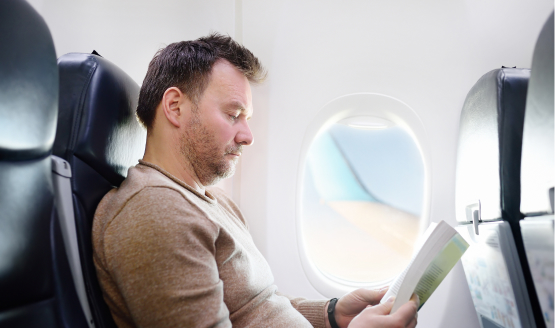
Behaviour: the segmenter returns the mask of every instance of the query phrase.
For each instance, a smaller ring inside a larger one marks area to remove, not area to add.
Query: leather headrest
[[[143,156],[146,140],[146,130],[139,124],[135,113],[138,99],[139,87],[129,76],[116,66],[102,57],[92,54],[70,53],[59,58],[58,63],[60,74],[60,103],[57,134],[53,150],[54,154],[68,160],[73,156],[81,160],[101,175],[113,185],[118,187],[127,175],[127,169],[136,163]]]
[[[25,1],[11,0],[1,0],[0,5],[0,32],[2,41],[0,55],[0,159],[7,160],[26,160],[49,155],[53,144],[56,127],[56,120],[58,101],[58,73],[55,50],[49,30],[42,17]]]
[[[461,114],[458,146],[456,180],[456,217],[458,221],[471,221],[467,207],[473,204],[481,203],[482,220],[494,220],[502,217],[502,211],[510,215],[515,220],[519,220],[518,207],[520,200],[520,167],[522,132],[527,89],[530,73],[529,69],[503,68],[490,71],[480,78],[467,95]]]

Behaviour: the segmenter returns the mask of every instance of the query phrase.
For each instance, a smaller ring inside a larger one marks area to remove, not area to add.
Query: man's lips
[[[233,147],[229,149],[226,151],[226,155],[230,155],[237,156],[237,157],[241,156],[242,150],[242,146],[237,146],[239,147]]]

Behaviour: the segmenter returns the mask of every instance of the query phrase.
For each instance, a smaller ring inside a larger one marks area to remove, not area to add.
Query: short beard
[[[222,153],[210,131],[202,124],[197,107],[192,109],[192,117],[186,128],[186,132],[182,135],[180,143],[180,153],[187,159],[200,182],[204,186],[209,186],[215,184],[222,179],[230,177],[235,173],[235,168],[238,158],[234,158],[233,162],[226,161],[225,155],[231,153],[240,153],[242,150],[242,145],[238,145],[229,147]]]

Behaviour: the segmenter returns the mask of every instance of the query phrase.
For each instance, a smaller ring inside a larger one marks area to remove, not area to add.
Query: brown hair
[[[169,87],[177,87],[196,105],[208,84],[212,67],[218,59],[226,59],[240,71],[252,82],[260,82],[264,80],[266,72],[258,59],[247,49],[229,37],[216,33],[211,34],[193,41],[184,41],[173,43],[159,50],[151,61],[140,91],[137,109],[137,115],[142,124],[148,129],[152,128],[157,107],[161,101],[164,93]]]

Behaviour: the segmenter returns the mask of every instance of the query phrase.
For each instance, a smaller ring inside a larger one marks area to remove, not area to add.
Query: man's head
[[[217,33],[213,33],[208,36],[192,41],[184,41],[173,43],[164,48],[159,50],[151,61],[140,92],[137,110],[137,115],[142,124],[149,130],[153,127],[156,114],[156,109],[162,100],[165,91],[171,87],[177,87],[196,105],[199,101],[209,82],[212,68],[216,61],[223,59],[230,63],[241,72],[251,82],[263,82],[266,72],[257,58],[246,48],[242,46],[229,37]]]
[[[201,188],[215,183],[222,178],[232,175],[243,146],[252,144],[253,138],[247,121],[252,115],[252,98],[249,82],[259,82],[264,78],[265,72],[257,58],[248,50],[235,42],[231,38],[217,34],[193,41],[174,43],[159,51],[151,62],[140,93],[137,115],[148,131],[147,148],[144,159],[153,161],[165,168],[174,167],[173,172],[189,183],[195,184]],[[181,167],[175,169],[176,163]]]

